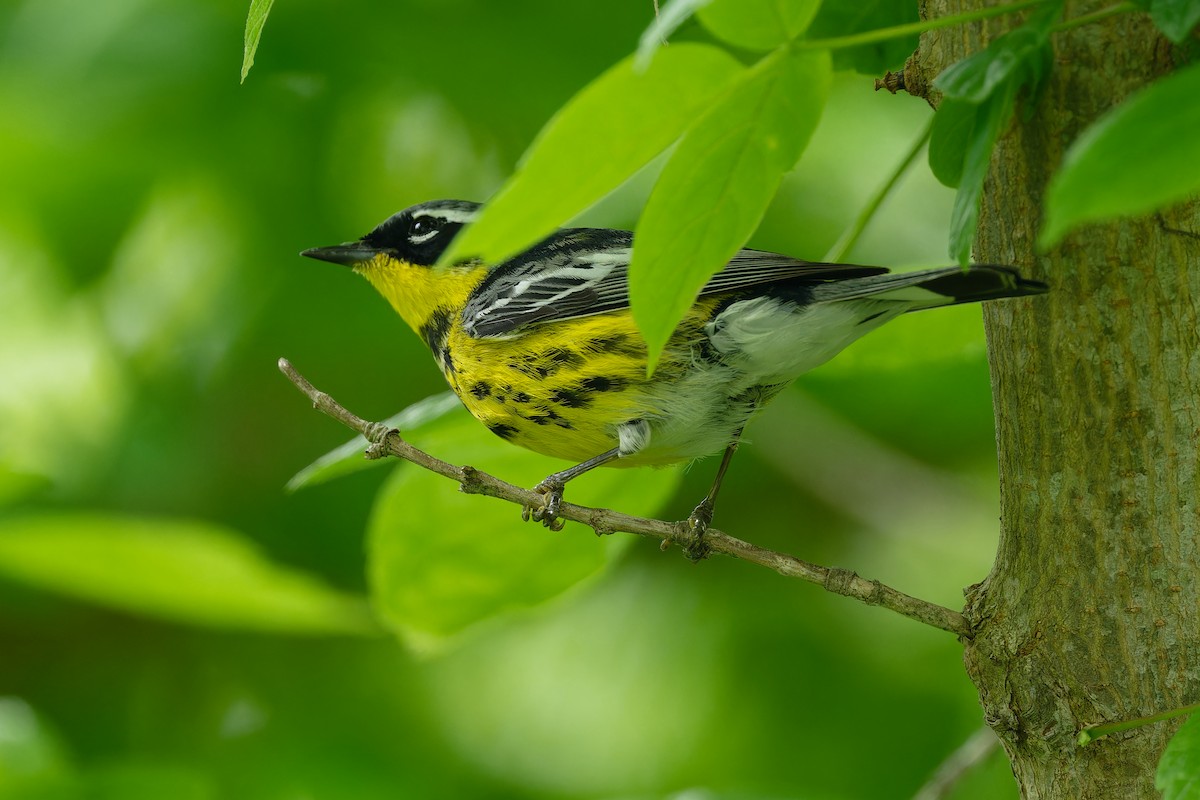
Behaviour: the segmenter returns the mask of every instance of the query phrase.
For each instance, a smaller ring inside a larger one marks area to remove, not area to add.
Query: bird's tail
[[[912,310],[964,303],[1041,294],[1049,290],[1047,285],[1041,282],[1022,278],[1015,268],[1009,266],[976,264],[966,268],[950,267],[896,274],[892,273],[830,282],[813,287],[814,302],[831,302],[869,297],[873,299],[904,301],[912,304]]]

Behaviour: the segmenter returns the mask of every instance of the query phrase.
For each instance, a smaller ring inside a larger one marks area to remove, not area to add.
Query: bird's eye
[[[438,227],[435,220],[427,216],[423,216],[417,218],[412,221],[409,229],[409,236],[412,241],[417,242],[430,238],[437,231]]]

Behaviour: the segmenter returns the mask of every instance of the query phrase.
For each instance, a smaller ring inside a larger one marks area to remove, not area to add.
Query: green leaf
[[[1156,774],[1155,786],[1162,794],[1163,800],[1200,800],[1200,714],[1193,714],[1188,718],[1171,739],[1161,757]]]
[[[34,586],[111,607],[168,620],[219,628],[305,634],[371,633],[375,628],[364,603],[358,598],[335,591],[308,574],[269,562],[252,544],[238,534],[209,523],[179,519],[149,519],[100,514],[61,513],[4,520],[0,535],[0,574]]]
[[[657,13],[653,21],[640,36],[634,64],[635,70],[640,72],[647,69],[660,46],[664,44],[669,36],[701,8],[713,0],[668,0]]]
[[[1026,83],[1037,79],[1044,63],[1043,52],[1046,47],[1052,24],[1061,13],[1061,3],[1049,3],[1037,8],[1026,23],[992,41],[987,48],[948,67],[934,81],[934,86],[947,97],[975,104],[982,104],[1008,82]]]
[[[977,109],[977,116],[966,144],[959,188],[951,214],[950,235],[950,256],[963,266],[969,263],[971,246],[975,236],[983,187],[991,157],[996,141],[1012,116],[1017,84],[1010,81],[1003,85],[1003,91],[990,97],[987,103]]]
[[[1084,222],[1148,213],[1171,205],[1200,191],[1200,103],[1195,102],[1200,90],[1200,64],[1194,64],[1137,92],[1085,130],[1070,147],[1057,174],[1051,180],[1047,190],[1046,217],[1039,243],[1044,249],[1053,246],[1073,227]]]
[[[251,0],[244,36],[244,52],[241,73],[241,82],[244,82],[254,62],[256,52],[266,20],[270,12],[274,0]]]
[[[808,27],[815,15],[821,0],[716,0],[698,9],[698,17],[707,29],[719,38],[738,47],[760,51],[770,50],[801,35]]]
[[[572,98],[547,124],[530,148],[514,175],[488,204],[480,218],[457,238],[442,261],[478,256],[489,262],[499,262],[539,241],[624,182],[682,135],[744,69],[733,57],[716,47],[694,44],[679,44],[663,50],[643,73],[635,68],[632,56],[620,62]]]
[[[368,445],[367,440],[361,434],[322,456],[293,476],[286,485],[287,491],[294,491],[373,467],[390,463],[385,459],[365,459],[364,453]],[[398,430],[406,435],[463,406],[453,392],[447,391],[421,400],[383,421],[384,425]]]
[[[462,494],[451,481],[409,464],[399,466],[379,494],[369,522],[369,575],[374,603],[381,618],[410,644],[427,649],[479,622],[543,603],[602,570],[630,539],[626,535],[595,538],[587,529],[569,522],[562,532],[551,532],[537,524],[521,522],[519,507],[492,498]],[[423,449],[453,463],[473,465],[517,485],[532,486],[564,464],[494,439],[476,420],[463,416],[448,419],[415,442]],[[674,492],[680,477],[679,470],[621,469],[601,468],[568,485],[565,499],[578,504],[608,506],[636,515],[653,515]]]
[[[649,346],[651,367],[676,326],[710,276],[721,269],[757,228],[785,172],[794,166],[816,126],[827,97],[831,80],[830,55],[822,50],[791,52],[780,50],[758,63],[721,102],[713,106],[680,143],[652,192],[637,228],[630,270],[630,289],[634,316]]]
[[[908,0],[858,0],[854,2],[826,2],[822,4],[808,30],[808,39],[822,39],[893,27],[918,21],[918,4]],[[863,74],[879,75],[889,69],[898,69],[917,48],[920,36],[914,33],[908,36],[890,38],[879,42],[838,49],[832,53],[834,70],[853,70]]]
[[[950,230],[950,255],[961,264],[967,264],[976,230],[983,185],[996,141],[1011,117],[1016,96],[1021,86],[1030,85],[1035,91],[1046,71],[1049,36],[1053,22],[1061,15],[1062,2],[1050,2],[1036,8],[1024,25],[997,38],[984,50],[951,66],[935,79],[934,85],[944,93],[943,108],[936,114],[930,148],[930,167],[941,182],[959,188],[952,212]]]
[[[1200,21],[1200,0],[1151,0],[1149,8],[1151,19],[1164,35],[1177,45],[1183,43]]]
[[[935,177],[943,184],[951,188],[957,188],[961,181],[966,153],[980,110],[978,105],[951,98],[944,98],[934,116],[928,153],[929,165]]]

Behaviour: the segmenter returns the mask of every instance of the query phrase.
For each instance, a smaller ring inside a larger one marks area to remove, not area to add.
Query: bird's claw
[[[704,540],[704,535],[708,529],[713,517],[713,504],[706,498],[696,506],[685,522],[686,530],[691,534],[688,541],[683,547],[684,553],[691,561],[696,562],[704,559],[711,553],[711,548]]]
[[[522,510],[522,520],[527,521],[533,520],[541,523],[551,530],[560,531],[566,522],[557,517],[563,498],[563,485],[559,483],[544,481],[533,488],[534,492],[544,494],[544,499],[541,507],[524,506]]]

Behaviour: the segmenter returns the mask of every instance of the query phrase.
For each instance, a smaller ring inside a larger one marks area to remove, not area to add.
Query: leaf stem
[[[1019,0],[1007,4],[978,9],[961,14],[920,21],[897,26],[872,30],[840,37],[797,41],[794,46],[804,49],[840,49],[878,42],[947,27],[951,27],[991,17],[1004,15],[1047,1],[1045,0]]]
[[[1136,10],[1139,6],[1132,2],[1121,2],[1103,9],[1060,22],[1051,27],[1051,32],[1059,32],[1096,22],[1111,16]]]
[[[902,160],[897,165],[890,175],[862,209],[851,226],[846,229],[841,236],[824,257],[827,262],[836,263],[844,260],[882,204],[897,184],[899,180],[913,163],[930,138],[933,120],[932,115],[920,135],[914,142]]]
[[[1078,744],[1084,746],[1097,739],[1110,734],[1133,729],[1146,725],[1170,719],[1200,710],[1200,702],[1147,716],[1124,721],[1088,727],[1081,730],[1077,738]]]

